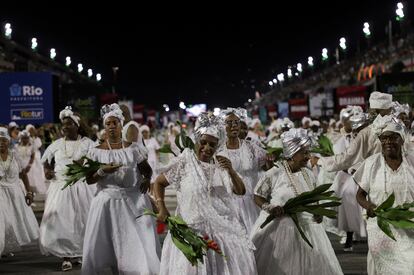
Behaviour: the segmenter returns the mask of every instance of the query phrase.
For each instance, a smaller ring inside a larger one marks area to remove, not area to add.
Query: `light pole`
[[[364,34],[367,40],[367,44],[368,48],[370,48],[371,40],[371,35],[370,26],[368,22],[366,22],[362,25],[364,26],[363,29]]]

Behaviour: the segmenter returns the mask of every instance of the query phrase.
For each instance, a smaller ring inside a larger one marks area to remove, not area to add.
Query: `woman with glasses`
[[[414,230],[397,228],[390,224],[391,231],[395,237],[396,241],[384,234],[378,226],[374,211],[375,208],[386,200],[391,194],[395,195],[394,207],[401,204],[414,202],[414,156],[405,152],[403,148],[406,136],[406,132],[405,127],[401,121],[392,116],[385,116],[375,122],[373,126],[381,144],[382,152],[373,155],[367,159],[359,168],[354,175],[354,179],[358,183],[359,187],[357,194],[357,200],[360,205],[367,210],[367,214],[369,218],[367,221],[368,243],[368,274],[413,274],[414,270]]]
[[[224,118],[224,120],[227,138],[225,143],[220,150],[219,154],[227,157],[231,162],[234,169],[242,178],[245,184],[246,190],[246,194],[236,198],[238,214],[249,233],[258,216],[260,209],[255,205],[253,197],[253,191],[256,183],[257,183],[260,170],[266,163],[266,151],[253,143],[239,138],[239,135],[242,119],[248,115],[245,109],[238,108],[238,109],[229,108],[221,113]]]

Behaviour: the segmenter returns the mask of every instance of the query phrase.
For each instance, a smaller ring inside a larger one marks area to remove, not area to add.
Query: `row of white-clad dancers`
[[[141,215],[143,210],[150,207],[148,198],[140,192],[146,191],[151,176],[144,155],[138,145],[122,141],[121,134],[123,118],[122,113],[117,105],[106,106],[103,118],[108,137],[106,142],[95,148],[89,139],[80,136],[79,117],[68,109],[61,112],[62,128],[65,138],[59,139],[46,149],[42,160],[45,164],[45,173],[51,181],[40,231],[40,242],[42,251],[64,258],[63,269],[69,269],[73,260],[83,256],[82,274],[98,274],[108,269],[121,274],[184,274],[232,274],[256,274],[261,265],[256,266],[254,246],[249,237],[247,228],[252,228],[258,214],[253,198],[253,185],[258,177],[258,172],[263,164],[264,152],[251,143],[238,139],[236,134],[240,125],[240,118],[234,110],[230,110],[226,116],[226,126],[210,117],[200,120],[196,137],[197,153],[187,150],[172,162],[155,182],[154,187],[161,219],[166,210],[163,200],[163,187],[169,184],[177,188],[178,213],[195,229],[212,237],[222,248],[228,259],[208,252],[205,263],[196,267],[192,266],[167,237],[160,262],[159,245],[151,218]],[[107,164],[86,180],[88,184],[80,182],[63,191],[65,166],[84,155]],[[319,254],[308,250],[303,251],[309,259],[298,269],[307,270],[329,260],[325,274],[342,273],[328,240],[324,234],[323,245]],[[36,229],[33,212],[27,211],[13,216],[31,217],[31,224],[24,221],[16,221],[18,228]],[[221,158],[215,157],[220,143],[225,143],[220,152]],[[1,140],[7,143],[9,138],[5,132]],[[234,205],[235,196],[246,194],[237,199],[239,206]],[[250,209],[251,213],[242,213],[241,208]],[[26,202],[21,191],[21,199],[15,201]],[[35,229],[31,241],[37,238]],[[19,173],[17,161],[14,172]],[[7,209],[20,209],[8,205]],[[315,256],[318,261],[308,260]],[[227,140],[225,136],[224,127],[227,131]],[[291,239],[300,245],[300,241]]]

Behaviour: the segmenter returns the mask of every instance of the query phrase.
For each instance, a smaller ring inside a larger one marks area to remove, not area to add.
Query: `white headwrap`
[[[356,112],[358,113],[354,113],[349,119],[349,122],[350,120],[352,130],[356,130],[357,129],[366,123],[368,119],[368,114],[361,112]]]
[[[353,115],[356,113],[362,113],[363,111],[363,109],[359,106],[350,105],[345,108],[343,108],[340,112],[340,119],[342,122],[346,119],[348,119]]]
[[[202,135],[209,135],[214,137],[218,139],[219,146],[224,142],[226,137],[225,130],[223,126],[223,123],[221,118],[212,114],[208,113],[201,113],[197,118],[194,130],[194,134],[196,142],[200,142],[199,141]]]
[[[383,93],[376,91],[375,91],[371,93],[369,100],[370,108],[373,109],[388,109],[392,107],[392,95],[390,94]]]
[[[290,158],[301,149],[305,147],[310,146],[312,145],[312,141],[310,137],[308,135],[306,130],[301,128],[293,128],[288,131],[283,133],[281,136],[282,143],[283,147],[283,154],[285,158]]]
[[[101,115],[103,119],[103,123],[105,124],[106,119],[110,117],[114,117],[119,119],[121,123],[122,126],[124,122],[124,118],[123,113],[118,104],[114,103],[110,105],[107,104],[101,107]]]
[[[63,123],[63,119],[68,117],[72,119],[79,128],[80,124],[80,117],[74,114],[71,107],[70,106],[66,106],[64,110],[62,110],[59,114],[59,118]]]
[[[278,121],[277,127],[276,125],[277,129],[278,132],[282,132],[282,128],[290,128],[288,129],[294,128],[294,124],[289,118],[285,117],[285,118],[279,120],[278,118],[277,122]]]
[[[18,126],[19,125],[15,122],[13,121],[9,123],[8,127],[11,128],[15,127],[16,129]]]
[[[34,125],[30,124],[27,124],[25,128],[25,130],[29,131],[31,129],[35,129]]]
[[[408,117],[411,110],[409,104],[400,104],[399,102],[395,101],[393,103],[392,101],[393,115],[397,117],[402,113],[405,113]]]
[[[140,141],[141,137],[141,133],[139,124],[136,122],[132,120],[123,126],[122,133],[122,137],[124,141],[128,141],[127,138],[127,132],[130,126],[135,126],[137,128],[138,132],[138,141]]]
[[[10,137],[8,131],[8,129],[4,127],[0,127],[0,138],[3,137],[1,138],[5,138],[10,141]]]
[[[247,117],[247,110],[243,108],[237,108],[227,107],[229,108],[220,111],[220,116],[222,117],[223,121],[227,115],[232,114],[236,115],[241,121],[245,121]]]
[[[24,130],[18,133],[20,134],[18,135],[19,139],[23,137],[30,137],[30,133],[26,130]]]
[[[330,125],[335,124],[336,127],[336,120],[332,118],[331,118],[329,122],[329,126],[332,126]]]
[[[391,115],[387,115],[383,116],[377,116],[372,125],[374,131],[377,136],[381,136],[384,132],[389,131],[396,133],[398,133],[402,138],[404,140],[406,139],[406,135],[407,133],[406,128],[402,122],[397,118]]]
[[[261,126],[261,122],[260,119],[256,118],[255,118],[251,120],[250,120],[249,124],[249,128],[254,128],[257,123],[259,123]]]
[[[321,127],[320,126],[320,122],[316,120],[312,120],[310,123],[311,128],[313,126]]]
[[[307,121],[308,122],[310,123],[312,120],[308,117],[304,116],[306,117],[303,117],[301,122],[302,124],[303,127]]]
[[[143,125],[139,127],[140,133],[144,132],[142,131],[146,131],[150,132],[150,129],[147,125]]]

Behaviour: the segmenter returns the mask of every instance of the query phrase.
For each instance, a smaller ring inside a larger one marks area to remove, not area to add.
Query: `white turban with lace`
[[[63,123],[63,119],[66,118],[71,118],[79,128],[80,124],[80,117],[74,114],[71,107],[70,106],[66,106],[59,114],[59,118]]]
[[[402,122],[402,121],[392,115],[386,115],[384,116],[377,116],[372,125],[374,131],[377,136],[379,136],[388,131],[396,133],[400,135],[403,140],[407,139],[406,138],[407,132],[406,128]]]
[[[124,118],[123,113],[118,104],[114,103],[110,105],[107,105],[107,104],[101,107],[101,115],[103,119],[103,123],[105,124],[106,119],[110,117],[114,117],[120,120],[122,126],[124,122]]]

